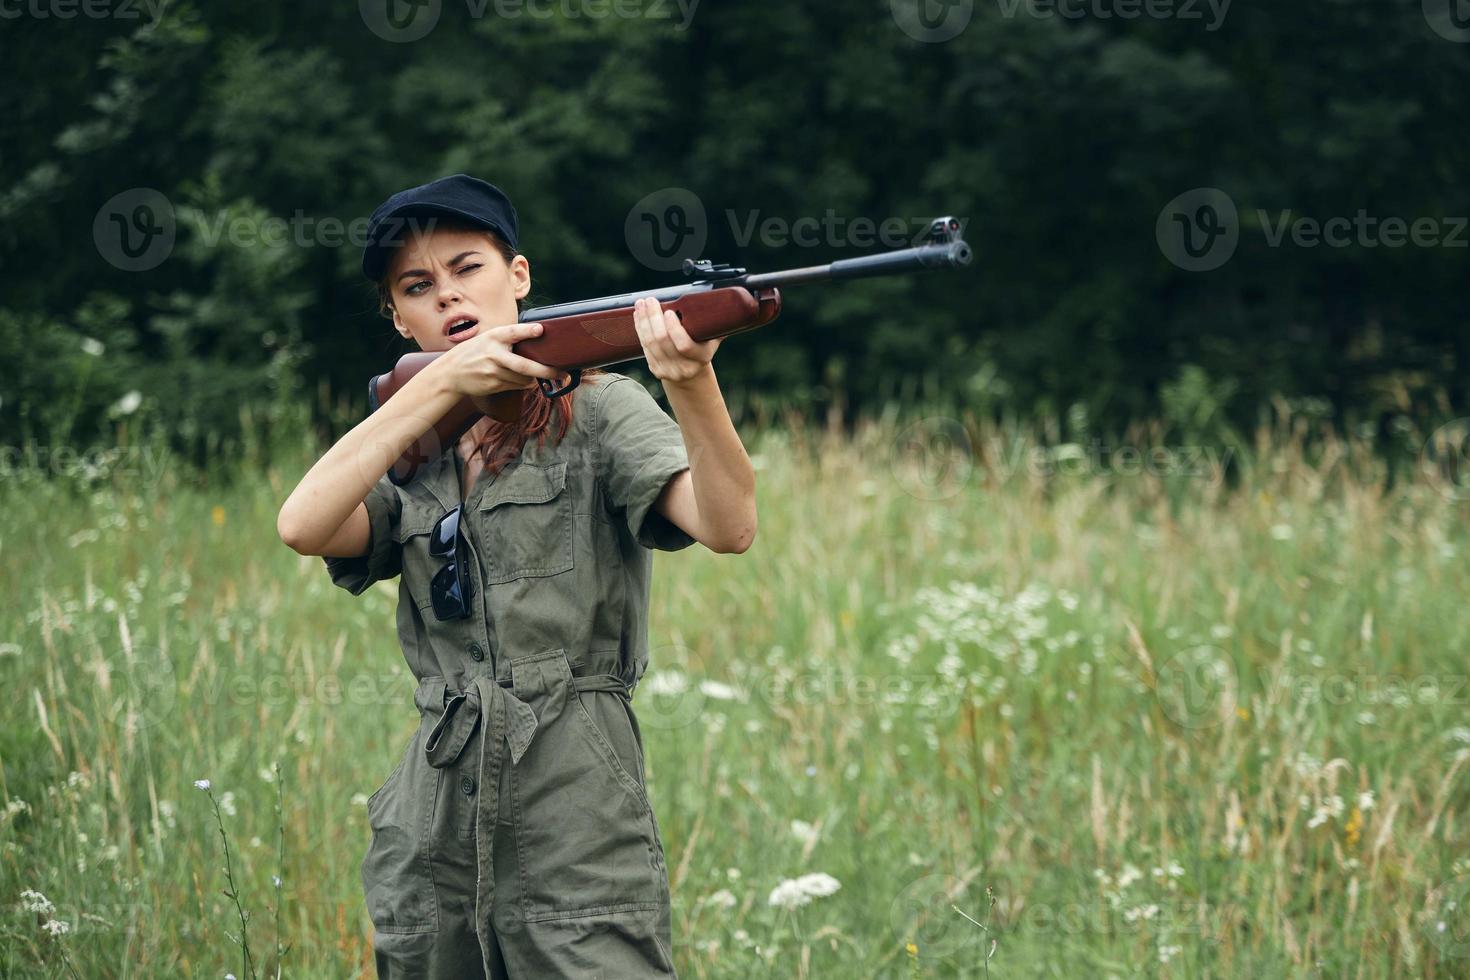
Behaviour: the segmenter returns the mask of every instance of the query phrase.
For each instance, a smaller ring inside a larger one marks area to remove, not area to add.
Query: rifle
[[[684,259],[683,274],[703,276],[692,283],[527,309],[519,313],[519,322],[542,322],[542,334],[518,341],[511,350],[534,361],[567,371],[571,380],[558,389],[549,379],[537,378],[542,393],[549,398],[561,397],[580,385],[581,372],[639,358],[644,355],[634,323],[633,306],[640,297],[655,296],[663,309],[673,311],[693,340],[701,342],[752,330],[774,321],[781,308],[780,287],[825,280],[853,279],[931,269],[958,268],[971,264],[971,249],[960,237],[960,221],[948,216],[932,220],[923,245],[802,268],[760,274],[707,260]],[[487,396],[465,397],[408,448],[387,475],[399,487],[412,480],[419,466],[435,458],[486,414],[505,423],[520,418],[525,388]],[[444,351],[419,351],[402,356],[391,371],[369,379],[369,411],[374,411]]]

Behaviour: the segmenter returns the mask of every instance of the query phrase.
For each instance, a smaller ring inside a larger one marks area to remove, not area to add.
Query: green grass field
[[[634,700],[647,745],[649,786],[669,856],[677,967],[685,977],[1470,977],[1470,666],[1467,661],[1470,499],[1428,476],[1392,485],[1363,447],[1328,439],[1308,454],[1289,423],[1263,433],[1236,455],[1237,482],[1187,452],[1145,465],[1073,451],[1040,458],[1016,431],[936,418],[871,424],[843,439],[789,417],[746,437],[759,474],[760,532],[744,556],[693,549],[656,556],[651,669]],[[0,731],[0,969],[2,977],[247,977],[214,806],[218,802],[255,973],[293,977],[371,977],[370,929],[356,873],[369,836],[363,801],[388,775],[418,721],[392,623],[396,582],[355,598],[331,585],[320,559],[298,557],[275,537],[276,510],[316,455],[305,437],[276,437],[202,480],[145,446],[123,452],[111,472],[71,475],[60,463],[8,472],[0,488],[0,539],[7,599],[0,611],[0,671],[8,720]],[[817,873],[836,879],[804,904],[780,901]]]

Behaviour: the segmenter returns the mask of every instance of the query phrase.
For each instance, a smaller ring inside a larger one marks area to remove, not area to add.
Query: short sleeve
[[[369,492],[364,501],[370,522],[370,540],[366,555],[347,557],[322,556],[333,583],[355,595],[359,595],[375,582],[397,576],[401,570],[401,545],[396,542],[395,535],[401,515],[401,502],[396,490],[386,473]]]
[[[679,426],[661,408],[640,382],[626,375],[616,375],[599,387],[597,419],[597,475],[614,518],[624,523],[637,542],[646,548],[675,552],[692,544],[697,540],[654,509],[652,505],[670,479],[690,466]]]

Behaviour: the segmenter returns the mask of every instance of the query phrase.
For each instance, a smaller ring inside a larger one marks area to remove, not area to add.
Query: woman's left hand
[[[723,338],[716,338],[703,342],[695,342],[672,311],[664,311],[656,298],[642,297],[635,302],[634,323],[650,369],[655,376],[667,383],[678,383],[690,380],[706,370]]]

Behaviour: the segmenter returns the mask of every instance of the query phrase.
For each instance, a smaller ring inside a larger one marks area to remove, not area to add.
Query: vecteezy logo
[[[359,0],[360,15],[365,25],[377,36],[387,41],[397,43],[407,43],[423,39],[437,24],[441,11],[441,0]]]
[[[895,438],[890,463],[890,472],[905,492],[915,498],[928,501],[950,498],[960,491],[969,480],[974,466],[974,450],[968,432],[959,420],[943,417],[926,417],[909,424]]]
[[[655,271],[668,272],[679,271],[685,258],[699,259],[708,239],[708,224],[705,209],[699,197],[685,188],[672,187],[661,189],[645,196],[630,209],[625,220],[625,240],[630,252],[638,262]]]
[[[1450,421],[1434,431],[1422,446],[1419,457],[1419,469],[1422,476],[1442,495],[1452,500],[1459,501],[1470,499],[1470,419],[1461,418]]]
[[[1216,270],[1233,256],[1239,241],[1239,223],[1237,209],[1230,196],[1218,188],[1202,187],[1185,192],[1169,202],[1160,213],[1156,222],[1156,238],[1161,251],[1169,261],[1184,270],[1194,272]]]
[[[890,0],[891,13],[896,23],[905,34],[918,41],[928,43],[941,43],[957,37],[968,25],[973,15],[973,0]]]
[[[1425,927],[1432,942],[1446,958],[1470,958],[1470,875],[1461,875],[1434,888],[1430,893],[1428,913],[1425,917]]]
[[[94,243],[104,259],[117,268],[127,272],[147,271],[160,265],[171,254],[176,231],[174,210],[168,198],[153,188],[133,188],[115,195],[100,208],[94,219]]]
[[[176,671],[171,658],[160,649],[151,647],[133,647],[126,642],[120,649],[87,665],[92,675],[92,688],[97,701],[98,715],[108,720],[124,732],[137,733],[163,724],[175,714],[178,695]]]
[[[1239,686],[1239,677],[1233,661],[1224,651],[1214,646],[1204,645],[1185,650],[1170,657],[1160,666],[1156,674],[1156,692],[1165,715],[1176,724],[1185,729],[1200,729],[1220,724],[1228,714],[1236,708]]]
[[[933,873],[907,883],[890,905],[889,917],[894,936],[902,943],[914,942],[927,960],[947,961],[967,952],[964,958],[972,961],[979,958],[977,951],[984,948],[985,941],[983,932],[954,910],[955,903],[965,901],[967,882],[953,875]]]
[[[1431,29],[1442,38],[1457,43],[1470,43],[1470,0],[1422,0],[1422,7],[1424,16]]]

